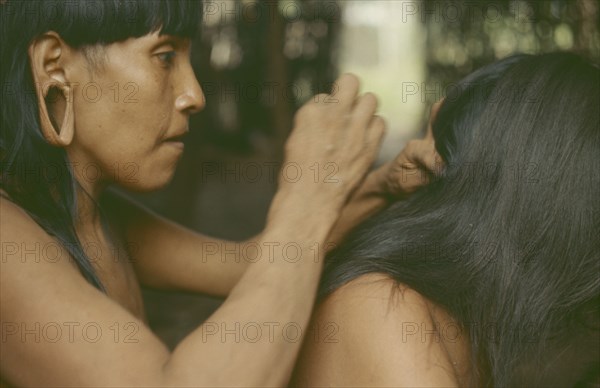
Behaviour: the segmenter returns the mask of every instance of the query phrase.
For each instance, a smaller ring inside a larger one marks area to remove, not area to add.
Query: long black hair
[[[405,201],[399,202],[362,225],[327,259],[320,291],[321,299],[352,279],[367,273],[383,273],[415,290],[444,308],[462,324],[470,339],[472,361],[478,386],[507,386],[519,381],[519,366],[543,354],[548,344],[575,337],[575,330],[590,327],[590,316],[597,320],[600,289],[600,168],[600,70],[574,53],[554,53],[535,56],[515,55],[480,69],[451,88],[432,127],[437,150],[445,162],[438,178]]]
[[[41,134],[38,107],[28,54],[28,47],[35,38],[48,31],[55,31],[71,48],[83,50],[88,58],[89,49],[155,32],[190,38],[194,36],[201,19],[201,2],[186,0],[162,1],[153,0],[71,1],[9,1],[0,4],[0,83],[2,87],[0,106],[0,186],[8,195],[10,199],[21,207],[50,235],[59,241],[73,257],[87,280],[99,289],[104,289],[91,264],[90,260],[78,238],[74,226],[77,215],[76,192],[78,185],[64,149],[50,146]]]

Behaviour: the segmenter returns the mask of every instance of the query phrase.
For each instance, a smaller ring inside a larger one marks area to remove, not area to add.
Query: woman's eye
[[[158,58],[163,62],[168,65],[171,65],[175,56],[175,51],[168,51],[166,52],[165,52],[157,54]]]

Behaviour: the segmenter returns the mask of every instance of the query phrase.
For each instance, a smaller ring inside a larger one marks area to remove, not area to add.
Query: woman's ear
[[[30,45],[28,51],[38,103],[41,130],[44,137],[48,143],[60,147],[66,147],[72,142],[74,131],[73,90],[66,78],[66,73],[64,67],[65,55],[70,49],[56,32],[48,32],[36,38]],[[59,89],[62,98],[56,98],[51,100],[53,117],[51,117],[47,106],[47,98],[53,88]],[[58,131],[53,122],[60,123]],[[65,113],[60,115],[61,110]]]

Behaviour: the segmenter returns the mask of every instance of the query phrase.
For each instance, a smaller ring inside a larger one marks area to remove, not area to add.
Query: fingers
[[[358,93],[360,85],[358,78],[353,74],[349,73],[345,73],[340,76],[334,83],[332,90],[330,94],[330,101],[339,104],[339,108],[348,108],[352,106]]]
[[[341,75],[335,83],[332,92],[330,96],[330,100],[337,100],[338,107],[344,111],[349,112],[349,126],[343,129],[351,137],[356,136],[356,139],[362,139],[366,142],[376,139],[375,144],[379,144],[380,139],[385,129],[385,124],[381,118],[375,118],[374,115],[377,109],[378,103],[377,97],[372,93],[365,93],[364,95],[358,96],[360,84],[359,80],[354,74],[346,73]],[[358,135],[357,131],[362,133]]]
[[[336,80],[330,94],[321,94],[314,97],[313,102],[308,102],[299,110],[294,119],[296,127],[315,124],[321,134],[319,141],[327,145],[325,147],[330,155],[335,148],[343,148],[347,153],[358,152],[365,152],[367,148],[370,150],[378,148],[385,129],[385,123],[381,118],[373,116],[377,110],[378,102],[376,96],[372,93],[366,93],[358,97],[360,82],[354,74],[344,73]],[[329,129],[327,132],[322,129]]]
[[[373,159],[375,159],[377,155],[376,154],[379,149],[386,131],[386,124],[384,120],[379,116],[373,116],[370,124],[367,130],[366,137],[366,152],[373,155]]]
[[[406,147],[407,156],[409,161],[412,161],[423,167],[432,173],[437,174],[441,166],[441,159],[438,155],[433,142],[422,140],[410,140]]]
[[[442,164],[442,160],[435,148],[435,142],[432,128],[438,114],[444,102],[444,98],[443,98],[432,105],[426,136],[423,140],[419,140],[413,141],[409,151],[410,155],[409,158],[420,164],[420,165],[436,175],[438,174]]]
[[[359,128],[363,128],[367,127],[375,117],[374,115],[378,106],[378,102],[376,96],[372,93],[367,93],[357,98],[354,107],[352,114],[353,118],[353,124]]]
[[[433,104],[431,109],[430,116],[427,129],[426,138],[427,139],[433,140],[433,134],[432,127],[435,120],[440,109],[443,104],[444,100],[444,98],[441,99]]]

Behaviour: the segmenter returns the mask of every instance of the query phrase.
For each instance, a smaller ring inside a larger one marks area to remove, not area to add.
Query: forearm
[[[264,239],[279,245],[271,251],[263,253],[258,260],[250,264],[224,304],[200,327],[186,338],[175,350],[165,368],[167,383],[171,385],[272,386],[286,386],[301,345],[299,332],[306,331],[315,296],[324,255],[315,256],[311,248],[314,243],[323,244],[335,219],[330,217],[305,216],[301,219],[291,215],[284,220],[273,219],[273,225],[278,225],[278,230],[266,229]],[[210,364],[213,375],[203,373],[199,381],[189,373],[199,366]]]
[[[170,247],[170,260],[166,263],[162,258],[167,255],[163,253],[168,247],[158,247],[158,252],[139,255],[139,259],[134,261],[134,268],[141,284],[151,288],[168,291],[181,291],[203,293],[225,298],[241,278],[251,263],[258,260],[259,250],[268,250],[271,246],[260,234],[242,242],[229,241],[207,237],[177,225],[173,225],[173,229],[180,229],[177,233],[177,246]]]
[[[301,344],[295,330],[306,331],[320,271],[320,265],[313,263],[313,269],[285,262],[278,269],[274,264],[270,270],[259,264],[251,265],[230,296],[217,312],[183,341],[175,350],[165,368],[168,386],[194,385],[227,386],[286,386]],[[210,371],[204,370],[200,381],[195,378],[186,379],[184,374],[192,371],[202,365],[211,365]]]

